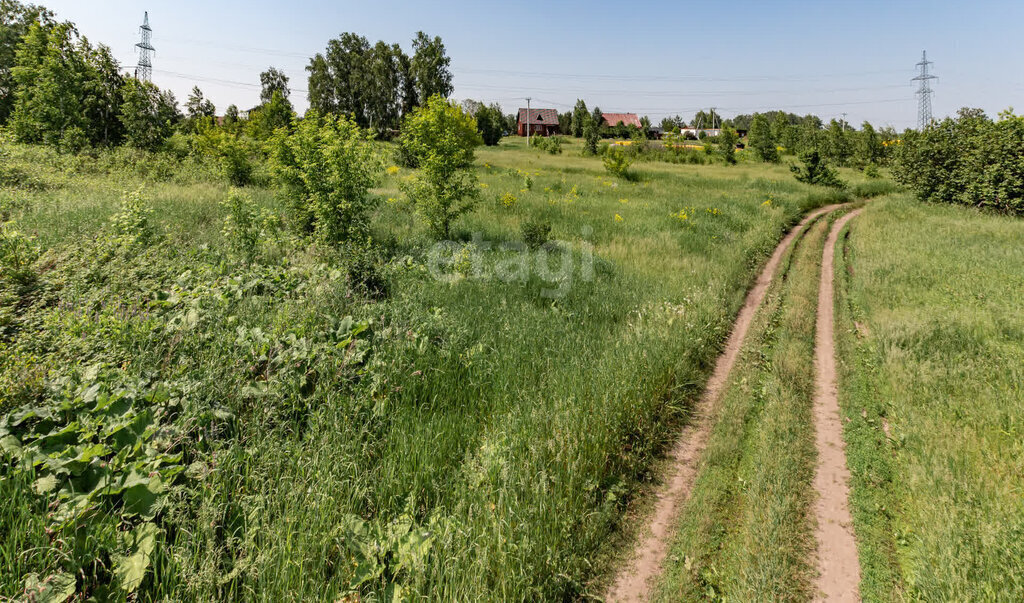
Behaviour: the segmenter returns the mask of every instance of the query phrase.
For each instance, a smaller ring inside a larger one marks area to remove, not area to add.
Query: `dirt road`
[[[834,254],[839,235],[844,226],[861,212],[857,210],[842,217],[834,224],[825,245],[822,258],[817,315],[815,362],[815,388],[814,417],[818,458],[814,486],[818,496],[815,504],[818,577],[815,584],[817,599],[825,601],[858,601],[859,597],[860,570],[848,501],[849,493],[849,472],[847,468],[839,407],[834,338]]]
[[[716,413],[718,401],[738,357],[749,327],[786,252],[803,231],[805,226],[818,217],[836,209],[839,205],[829,205],[808,214],[778,245],[748,294],[736,320],[725,348],[719,357],[703,394],[694,411],[694,418],[682,432],[670,455],[670,475],[658,493],[653,512],[638,542],[631,560],[617,576],[606,597],[610,601],[637,602],[649,600],[654,578],[661,573],[679,510],[686,501],[697,473],[698,464],[709,437]]]

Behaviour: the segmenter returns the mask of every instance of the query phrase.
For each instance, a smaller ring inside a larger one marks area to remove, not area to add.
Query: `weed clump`
[[[529,249],[534,250],[541,248],[544,244],[548,242],[552,226],[550,222],[545,220],[532,218],[522,223],[520,228],[523,240]]]

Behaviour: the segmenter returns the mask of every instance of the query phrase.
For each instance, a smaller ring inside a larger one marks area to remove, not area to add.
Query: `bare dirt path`
[[[839,405],[834,338],[834,254],[839,235],[844,226],[861,211],[857,210],[842,217],[834,223],[824,248],[821,268],[816,333],[814,418],[818,459],[814,485],[818,495],[814,508],[816,518],[817,564],[819,574],[816,580],[816,599],[820,601],[859,601],[860,569],[848,500],[849,490],[849,472],[847,468]]]
[[[805,226],[817,217],[836,209],[840,205],[829,205],[810,213],[784,237],[778,245],[747,295],[735,322],[726,346],[719,357],[701,398],[694,409],[693,419],[682,431],[669,456],[670,475],[657,494],[654,509],[647,526],[638,541],[632,559],[618,574],[606,597],[607,601],[638,602],[649,600],[654,579],[661,571],[669,546],[678,512],[687,499],[697,473],[698,462],[705,447],[714,421],[717,403],[739,354],[748,330],[785,253],[802,232]]]

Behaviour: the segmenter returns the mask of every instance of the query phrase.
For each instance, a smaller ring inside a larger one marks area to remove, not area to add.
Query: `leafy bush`
[[[911,188],[921,200],[992,208],[1003,212],[1024,214],[1024,117],[1005,112],[994,122],[980,110],[964,108],[954,119],[948,118],[920,132],[907,131],[898,147],[893,173],[896,179]]]
[[[609,147],[605,152],[603,156],[603,163],[606,170],[614,176],[625,179],[630,179],[630,174],[629,169],[632,163],[632,159],[621,149],[617,147]]]
[[[748,137],[750,147],[754,150],[762,161],[775,163],[779,161],[779,157],[777,141],[774,137],[766,115],[760,113],[755,115],[752,121]]]
[[[796,180],[809,184],[838,188],[842,188],[846,185],[840,180],[836,171],[829,166],[816,150],[803,152],[800,156],[802,167],[794,165],[789,167]]]
[[[172,133],[174,123],[180,118],[174,96],[168,92],[162,92],[152,83],[129,78],[122,89],[123,101],[120,110],[119,118],[125,130],[125,141],[129,146],[152,151],[158,150]]]
[[[224,222],[222,233],[234,249],[250,260],[256,255],[262,230],[259,211],[249,195],[237,189],[231,189],[227,198],[222,204],[228,212]]]
[[[521,228],[521,233],[525,244],[531,249],[538,249],[548,242],[552,226],[549,221],[537,219],[530,219],[522,223]]]
[[[123,246],[145,245],[151,241],[156,234],[152,220],[153,209],[141,190],[125,192],[122,197],[120,210],[111,219],[112,238],[114,242]]]
[[[369,225],[368,212],[376,200],[368,192],[377,182],[383,166],[371,143],[372,136],[358,127],[348,116],[320,116],[312,111],[298,124],[293,134],[279,128],[270,144],[273,171],[289,208],[292,221],[302,232],[311,233],[320,242],[331,245],[366,239]]]
[[[2,271],[0,279],[8,279],[14,283],[21,285],[30,282],[35,277],[30,265],[39,257],[40,251],[33,237],[18,231],[14,222],[9,221],[0,224],[0,267]]]
[[[532,137],[532,145],[539,150],[546,150],[549,154],[556,155],[562,153],[562,147],[564,140],[562,137],[558,136],[545,137],[541,136]]]
[[[475,116],[480,134],[485,145],[490,146],[496,146],[504,133],[505,121],[500,108],[496,103],[489,106],[481,106]]]
[[[400,144],[419,166],[419,173],[403,187],[435,237],[448,239],[452,223],[475,206],[478,191],[474,176],[467,171],[474,161],[474,148],[482,142],[474,120],[459,107],[436,95],[428,100],[426,106],[420,107],[406,117]]]
[[[196,146],[201,154],[214,159],[218,162],[221,172],[233,186],[241,187],[250,185],[254,168],[250,157],[252,152],[251,146],[242,138],[228,133],[222,129],[212,126],[201,129],[196,136]]]

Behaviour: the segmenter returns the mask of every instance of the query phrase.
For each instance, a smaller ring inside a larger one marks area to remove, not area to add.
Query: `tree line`
[[[276,128],[288,126],[294,116],[288,77],[273,66],[260,75],[260,104],[244,112],[232,104],[218,120],[216,106],[195,86],[182,108],[171,92],[125,74],[107,45],[94,45],[70,23],[57,21],[53,12],[41,6],[13,0],[0,0],[0,126],[8,127],[19,142],[49,145],[73,153],[87,147],[125,145],[148,150],[160,150],[175,133],[198,135],[211,128],[222,127],[230,134],[259,141],[268,139]],[[419,31],[412,42],[413,56],[406,55],[399,45],[380,41],[373,45],[364,37],[348,32],[329,42],[325,51],[314,56],[307,67],[310,108],[321,114],[347,114],[360,126],[385,137],[398,129],[401,119],[433,95],[450,96],[453,87],[449,60],[442,40]]]

